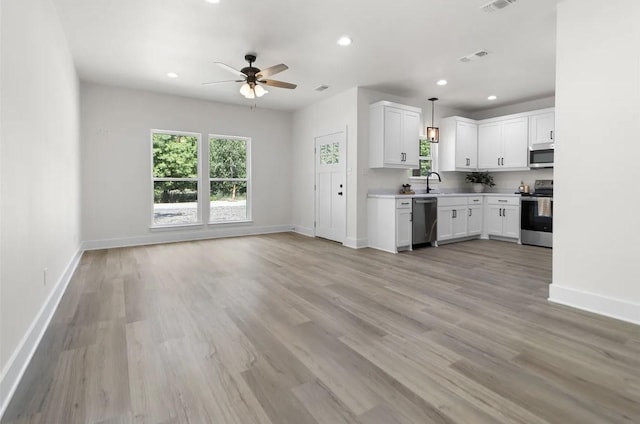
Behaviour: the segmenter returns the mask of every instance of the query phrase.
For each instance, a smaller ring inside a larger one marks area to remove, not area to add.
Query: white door
[[[530,139],[529,141],[532,147],[542,144],[555,143],[554,138],[555,116],[554,112],[551,112],[543,114],[530,116]]]
[[[474,235],[481,234],[482,230],[482,205],[469,205],[468,212],[468,235]]]
[[[478,144],[477,125],[464,122],[456,122],[456,168],[473,169],[477,168],[477,158]]]
[[[502,235],[503,231],[503,208],[498,205],[489,205],[487,210],[488,214],[486,217],[485,222],[487,233],[489,235]]]
[[[412,240],[412,225],[411,223],[412,209],[397,209],[396,214],[397,214],[396,221],[396,247],[402,247],[411,246]]]
[[[403,151],[405,154],[405,158],[404,165],[416,168],[419,166],[419,144],[420,122],[420,115],[414,112],[404,111],[403,114]]]
[[[315,168],[316,172],[315,179],[315,236],[324,238],[343,243],[346,232],[346,143],[345,132],[339,132],[315,138]]]
[[[442,241],[447,240],[453,238],[453,207],[437,207],[437,237],[438,241]]]
[[[503,152],[501,165],[506,168],[521,168],[527,166],[528,140],[528,119],[525,117],[504,121],[503,126]]]
[[[481,124],[478,129],[478,169],[493,169],[501,167],[501,155],[502,151],[501,147],[502,131],[503,126],[501,122],[494,122],[496,123]]]
[[[403,111],[399,109],[391,107],[384,107],[384,162],[387,164],[404,165],[404,157],[402,147],[402,115]]]
[[[520,224],[519,207],[515,206],[507,206],[503,208],[503,235],[506,237],[519,238],[520,234]]]
[[[453,212],[453,237],[458,238],[467,236],[468,230],[467,224],[468,226],[467,208],[458,206]]]

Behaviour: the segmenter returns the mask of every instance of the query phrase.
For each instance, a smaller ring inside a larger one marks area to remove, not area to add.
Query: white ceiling
[[[293,110],[356,86],[362,86],[397,95],[424,99],[434,96],[441,98],[440,104],[472,111],[553,95],[555,90],[555,12],[557,0],[522,0],[494,14],[479,10],[488,0],[222,0],[216,6],[200,0],[54,0],[81,79],[236,104],[252,105],[256,102],[239,95],[239,82],[202,87],[203,82],[232,79],[234,75],[216,66],[214,61],[220,61],[238,69],[247,66],[243,56],[250,51],[258,54],[255,66],[263,69],[279,63],[286,63],[290,69],[271,78],[299,84],[296,90],[269,88],[270,93],[257,100],[258,107]],[[458,58],[485,48],[491,54],[472,63],[460,63]],[[345,33],[354,39],[350,47],[339,47],[335,41]],[[331,87],[323,93],[313,90],[323,84]],[[179,78],[171,79],[166,76],[169,71],[179,73]],[[442,77],[450,83],[442,87],[435,85]],[[489,94],[498,95],[498,101],[486,101]]]

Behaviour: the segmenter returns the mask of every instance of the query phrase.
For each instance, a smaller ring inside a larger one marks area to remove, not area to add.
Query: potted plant
[[[496,185],[495,184],[493,178],[487,170],[483,172],[472,172],[466,175],[465,181],[473,184],[473,191],[477,193],[483,192],[486,186],[492,187]]]

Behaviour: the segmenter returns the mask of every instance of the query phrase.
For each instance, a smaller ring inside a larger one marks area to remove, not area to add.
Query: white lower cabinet
[[[486,232],[489,237],[493,236],[516,239],[520,239],[520,205],[518,197],[488,197],[485,218],[485,224]]]
[[[482,197],[473,197],[469,199],[469,215],[467,219],[468,225],[467,231],[470,236],[474,236],[482,234]]]
[[[369,247],[389,252],[396,253],[401,250],[411,250],[412,238],[412,199],[408,197],[399,199],[388,197],[370,197],[368,200],[368,237]]]
[[[410,248],[412,243],[412,202],[410,201],[397,201],[396,210],[396,249],[403,248]],[[408,206],[404,205],[408,202]]]
[[[482,231],[482,197],[478,196],[458,196],[454,197],[442,197],[438,199],[438,242],[480,235]]]

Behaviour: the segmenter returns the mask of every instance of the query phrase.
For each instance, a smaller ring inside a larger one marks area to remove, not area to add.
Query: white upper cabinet
[[[554,109],[548,109],[543,112],[532,114],[529,118],[529,146],[534,149],[547,148],[555,148],[555,113]]]
[[[478,128],[478,167],[481,169],[488,169],[500,167],[500,161],[502,154],[502,123],[498,122],[494,122],[492,123],[480,124]]]
[[[478,164],[478,169],[498,171],[504,170],[527,169],[528,135],[528,117],[523,117],[508,119],[501,119],[499,118],[485,121],[479,125],[478,146],[478,153],[479,157]]]
[[[417,168],[419,164],[419,141],[421,109],[391,102],[383,101],[370,105],[369,146],[369,160],[371,168]]]
[[[439,171],[473,170],[477,168],[478,154],[478,127],[475,121],[465,118],[453,116],[442,120],[440,128],[440,142],[438,146],[439,166]]]

